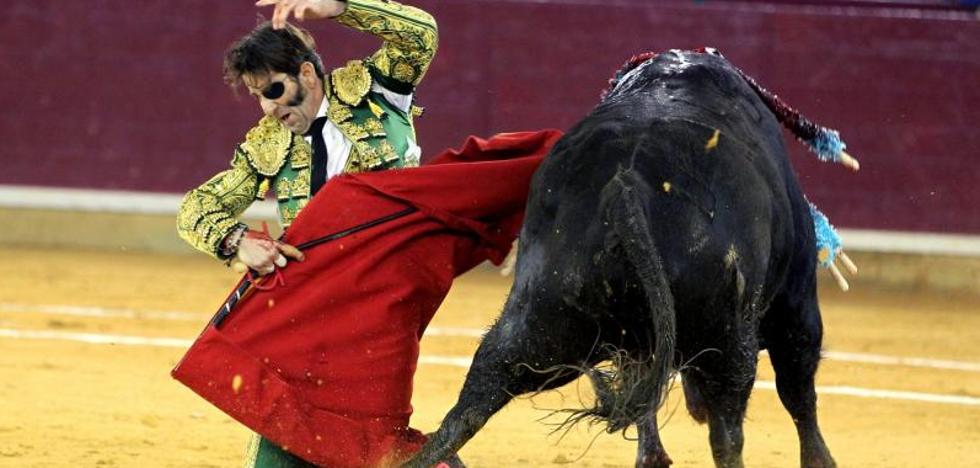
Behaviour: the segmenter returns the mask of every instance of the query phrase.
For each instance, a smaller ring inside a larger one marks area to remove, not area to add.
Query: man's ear
[[[311,62],[307,61],[301,64],[300,69],[300,78],[304,84],[308,87],[314,87],[318,79],[315,67]]]

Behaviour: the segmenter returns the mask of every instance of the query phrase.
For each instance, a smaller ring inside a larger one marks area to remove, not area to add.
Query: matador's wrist
[[[248,229],[247,225],[243,223],[238,223],[221,242],[218,252],[220,257],[226,260],[226,264],[230,264],[231,259],[233,259],[237,252],[242,240],[245,236]]]

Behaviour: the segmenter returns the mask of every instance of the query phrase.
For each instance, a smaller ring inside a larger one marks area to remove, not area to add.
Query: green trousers
[[[246,455],[245,468],[315,468],[316,466],[284,450],[280,447],[268,440],[256,434],[250,444]]]

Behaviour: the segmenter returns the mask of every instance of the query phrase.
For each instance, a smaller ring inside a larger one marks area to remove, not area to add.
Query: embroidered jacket
[[[382,87],[400,94],[410,94],[423,77],[437,49],[437,30],[434,18],[420,9],[386,0],[348,0],[345,12],[333,19],[344,25],[379,36],[384,42],[380,50],[364,60],[354,60],[330,72],[324,79],[324,91],[329,103],[327,117],[352,144],[344,172],[358,172],[419,165],[418,155],[411,151],[415,141],[413,118],[421,114],[421,108],[412,106],[408,112],[389,102],[380,91]],[[246,134],[245,140],[235,150],[230,169],[220,173],[185,196],[179,209],[177,227],[180,236],[197,249],[221,259],[220,243],[239,223],[238,218],[252,202],[263,199],[270,188],[274,190],[278,203],[280,223],[286,228],[309,200],[312,149],[302,136],[294,134],[275,118],[266,116]]]

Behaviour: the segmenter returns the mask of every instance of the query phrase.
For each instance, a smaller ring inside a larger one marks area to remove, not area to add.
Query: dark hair
[[[318,77],[324,78],[323,67],[319,56],[315,51],[315,42],[310,34],[305,30],[290,24],[279,30],[273,29],[269,21],[264,21],[249,33],[234,43],[226,52],[224,57],[223,72],[225,82],[236,88],[242,81],[242,74],[260,74],[274,72],[282,72],[294,76],[298,76],[302,63],[309,62],[313,64]]]

